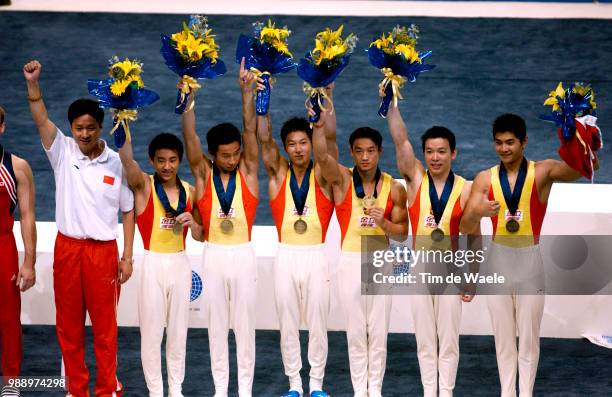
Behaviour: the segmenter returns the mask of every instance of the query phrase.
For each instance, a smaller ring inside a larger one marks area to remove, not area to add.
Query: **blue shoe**
[[[300,397],[300,395],[298,391],[294,390],[289,390],[284,394],[280,397]]]
[[[330,397],[328,393],[322,390],[318,390],[310,392],[310,397]]]

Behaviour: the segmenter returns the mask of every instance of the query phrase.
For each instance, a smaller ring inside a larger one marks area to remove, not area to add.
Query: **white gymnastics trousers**
[[[304,321],[309,331],[308,358],[310,369],[309,391],[322,390],[328,351],[327,322],[329,307],[329,268],[324,245],[290,245],[280,243],[274,265],[274,278],[276,306],[279,320],[281,339],[281,350],[285,373],[289,377],[290,389],[303,393],[300,371],[302,367],[299,334],[300,324]]]
[[[543,284],[541,273],[543,266],[542,260],[538,246],[519,248],[506,247],[492,242],[487,264],[491,266],[490,271],[500,271],[504,268],[513,270],[512,274],[507,275],[513,282],[506,294],[488,295],[488,305],[495,341],[497,361],[500,380],[502,397],[516,397],[516,385],[517,367],[519,378],[519,397],[532,397],[539,359],[540,345],[539,337],[544,305]],[[518,331],[518,351],[516,338]]]
[[[157,253],[145,250],[144,257],[140,268],[138,290],[138,304],[141,340],[141,357],[144,374],[150,397],[164,397],[161,364],[161,345],[165,326],[166,330],[166,360],[168,376],[169,397],[182,397],[182,383],[184,379],[185,367],[185,356],[189,314],[190,295],[192,276],[191,267],[185,252],[173,253]]]
[[[432,295],[423,293],[410,296],[410,305],[414,323],[417,346],[417,354],[424,393],[424,397],[436,397],[439,383],[439,397],[452,397],[454,388],[459,358],[459,331],[462,309],[462,302],[459,294],[441,295]]]
[[[206,311],[209,321],[208,333],[212,375],[215,387],[215,397],[227,397],[229,381],[228,334],[230,326],[234,331],[236,343],[239,397],[251,397],[255,362],[255,314],[257,291],[257,269],[254,251],[250,242],[237,245],[221,245],[206,242],[204,250],[203,259],[204,294],[208,294]]]
[[[338,267],[338,285],[340,302],[346,319],[347,337],[351,377],[355,397],[380,397],[386,365],[387,347],[387,337],[389,326],[391,303],[391,295],[362,295],[361,282],[361,253],[341,251]]]

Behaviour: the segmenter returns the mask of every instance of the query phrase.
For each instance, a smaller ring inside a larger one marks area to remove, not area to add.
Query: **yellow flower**
[[[399,45],[395,46],[395,51],[397,54],[401,54],[404,58],[412,63],[418,62],[421,63],[421,60],[418,53],[414,47],[414,46],[409,45],[405,44],[397,44]]]
[[[549,93],[549,97],[545,100],[544,105],[545,106],[552,106],[552,111],[555,112],[559,110],[560,108],[558,100],[558,98],[562,98],[561,99],[565,98],[565,91],[563,88],[562,82],[560,82],[555,90]]]
[[[200,60],[204,57],[211,59],[212,63],[216,63],[218,56],[217,51],[218,47],[215,43],[213,36],[210,35],[211,29],[205,30],[200,37],[196,37],[192,31],[184,24],[183,31],[173,34],[171,38],[175,42],[177,50],[181,54],[183,58],[189,61],[195,62]]]
[[[261,43],[267,43],[281,53],[286,55],[292,58],[292,55],[288,49],[288,44],[287,39],[291,33],[286,27],[280,28],[276,28],[274,23],[270,20],[268,20],[268,24],[266,26],[262,27],[259,35]]]
[[[328,28],[324,31],[318,33],[315,38],[315,48],[311,51],[312,57],[316,65],[320,65],[324,61],[331,61],[351,52],[355,45],[357,39],[351,33],[346,39],[342,39],[341,35],[343,30],[343,25],[342,25],[335,31]]]
[[[116,96],[120,96],[124,93],[131,82],[130,80],[117,80],[112,83],[112,84],[110,88],[111,89],[111,93]]]

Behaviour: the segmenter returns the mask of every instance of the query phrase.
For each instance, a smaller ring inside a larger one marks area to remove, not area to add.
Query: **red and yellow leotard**
[[[505,245],[516,247],[522,247],[534,245],[539,243],[539,238],[547,206],[547,203],[541,203],[538,196],[537,187],[535,181],[535,162],[529,160],[527,172],[517,211],[513,217],[510,213],[502,191],[499,175],[499,164],[490,169],[491,173],[491,185],[489,191],[489,200],[494,200],[500,202],[500,209],[497,216],[491,218],[493,226],[493,237],[496,242]],[[511,219],[516,220],[519,224],[519,229],[516,233],[511,233],[506,230],[506,222]],[[513,236],[513,238],[505,238],[503,237]]]
[[[289,168],[284,182],[276,197],[270,201],[273,218],[278,232],[279,242],[288,244],[299,245],[314,245],[324,243],[329,224],[334,208],[333,202],[325,196],[316,179],[314,171],[310,172],[309,183],[310,188],[308,192],[303,214],[300,218],[294,204],[290,186],[291,169]],[[305,234],[297,234],[294,229],[294,222],[301,218],[308,224]]]
[[[146,250],[159,253],[173,253],[180,252],[185,250],[185,239],[187,234],[188,228],[183,228],[182,233],[174,233],[175,218],[171,217],[167,217],[166,212],[155,190],[153,176],[150,177],[151,192],[145,210],[136,218],[137,226],[143,240],[144,248]],[[192,212],[192,207],[190,200],[190,188],[188,183],[181,181],[186,193],[187,204],[184,212]],[[179,202],[175,202],[170,205],[175,208]]]
[[[212,243],[218,244],[231,245],[242,244],[251,241],[251,232],[255,217],[258,200],[249,190],[245,180],[240,171],[236,171],[236,188],[232,203],[231,208],[227,216],[233,224],[233,229],[227,234],[223,233],[221,227],[221,223],[226,217],[222,210],[218,196],[212,180],[213,174],[212,169],[210,175],[207,181],[203,196],[198,200],[197,205],[202,218],[204,233],[206,240]]]
[[[465,183],[465,179],[455,174],[453,186],[447,203],[439,223],[440,224],[436,224],[432,209],[429,193],[430,182],[427,172],[425,172],[418,190],[413,204],[409,208],[409,214],[413,239],[413,249],[429,248],[435,246],[435,242],[431,239],[431,233],[437,228],[441,229],[446,237],[450,236],[453,244],[453,249],[456,249],[457,240],[456,238],[459,234],[459,225],[462,214],[461,204],[460,203],[461,193]],[[442,240],[448,242],[448,239]]]
[[[344,199],[341,203],[337,204],[335,208],[341,231],[341,251],[357,252],[361,252],[361,240],[362,236],[384,236],[385,232],[380,227],[376,225],[373,218],[364,214],[363,200],[356,196],[353,182],[351,182]],[[393,204],[391,197],[391,190],[392,176],[386,173],[382,173],[382,187],[377,196],[375,207],[384,208],[384,217],[389,220]],[[355,169],[350,172],[357,172]]]

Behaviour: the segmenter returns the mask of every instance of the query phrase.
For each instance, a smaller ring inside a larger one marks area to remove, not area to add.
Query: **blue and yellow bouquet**
[[[416,47],[419,30],[417,26],[412,25],[408,28],[399,25],[386,35],[383,33],[380,38],[373,41],[367,51],[370,63],[382,71],[384,77],[380,84],[384,90],[385,95],[377,113],[382,117],[386,117],[391,101],[397,106],[398,99],[403,99],[401,95],[400,90],[407,80],[414,82],[418,74],[433,69],[435,65],[424,64],[423,60],[430,55],[433,51],[417,52]]]
[[[333,83],[340,74],[347,66],[351,55],[356,45],[358,38],[351,33],[344,39],[342,38],[343,24],[338,29],[334,31],[328,28],[324,31],[317,33],[315,40],[315,48],[306,54],[305,58],[301,58],[297,68],[297,72],[300,78],[305,81],[304,86],[304,91],[307,95],[306,104],[307,109],[312,107],[315,114],[308,119],[311,123],[319,120],[321,110],[328,110],[325,106],[325,100],[329,101],[330,111],[333,112],[333,101],[325,94],[325,87]]]
[[[188,25],[183,22],[183,30],[174,34],[170,37],[162,33],[161,37],[162,45],[160,52],[170,70],[182,77],[179,84],[182,88],[178,92],[175,109],[175,113],[182,114],[185,110],[189,95],[202,87],[198,84],[197,79],[211,79],[224,74],[227,70],[222,60],[218,59],[219,46],[215,43],[215,39],[206,17],[199,15],[192,15]]]
[[[115,56],[109,60],[109,78],[102,80],[88,80],[88,90],[90,94],[98,98],[101,107],[110,109],[115,123],[110,132],[114,137],[116,147],[121,148],[126,140],[131,140],[131,136],[128,122],[137,120],[137,109],[151,105],[159,99],[159,95],[153,91],[143,88],[144,84],[141,77],[142,69],[142,63],[136,60],[131,60],[127,58],[122,62]]]
[[[553,122],[558,128],[558,134],[561,144],[559,151],[560,157],[571,167],[577,170],[585,177],[592,181],[593,177],[594,165],[597,161],[596,151],[603,147],[603,142],[601,132],[597,125],[595,94],[590,86],[576,83],[565,90],[561,81],[555,90],[551,91],[548,98],[544,101],[544,106],[552,106],[551,113],[539,117],[543,120]]]
[[[254,73],[256,78],[262,78],[265,89],[257,92],[256,105],[256,111],[258,115],[264,115],[268,112],[270,100],[270,78],[274,75],[287,72],[295,68],[296,65],[288,48],[288,38],[292,32],[287,27],[277,28],[273,22],[269,20],[267,26],[260,22],[253,23],[254,29],[254,36],[240,35],[237,45],[236,54],[236,62],[240,64],[242,59],[245,58],[245,68],[250,69]]]

